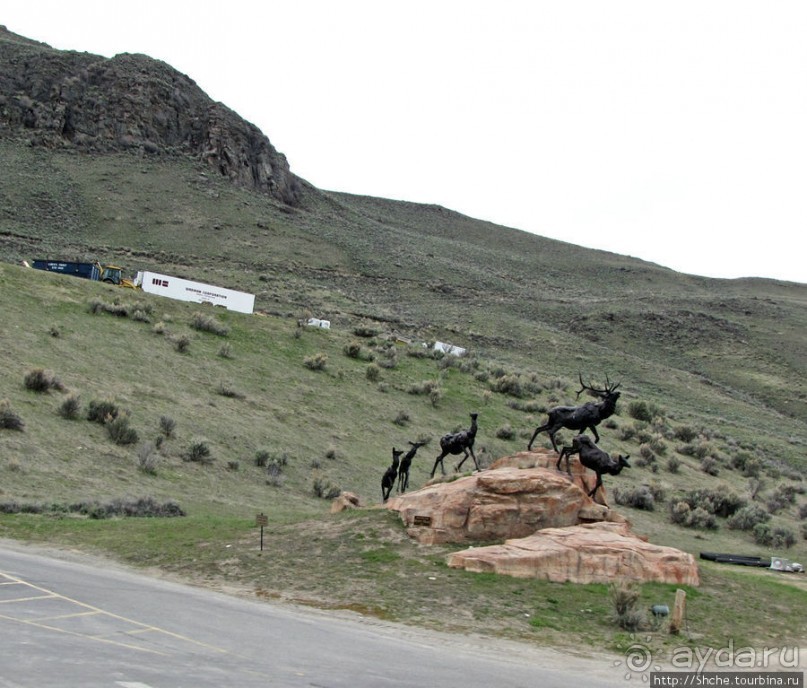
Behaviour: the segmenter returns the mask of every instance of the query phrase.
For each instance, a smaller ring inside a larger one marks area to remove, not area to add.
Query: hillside
[[[771,554],[744,531],[684,529],[668,522],[668,505],[696,485],[764,504],[781,492],[793,498],[772,515],[771,524],[799,535],[788,556],[805,559],[802,519],[807,421],[807,285],[768,280],[716,280],[685,275],[635,259],[576,246],[470,218],[444,208],[318,190],[298,177],[262,133],[202,93],[189,77],[145,56],[104,57],[58,51],[0,29],[0,344],[6,365],[0,371],[0,401],[25,424],[22,430],[0,429],[0,502],[28,508],[148,496],[179,503],[187,519],[94,520],[0,516],[0,534],[99,548],[127,560],[218,580],[230,578],[273,595],[348,606],[358,598],[381,614],[421,622],[382,590],[327,578],[329,546],[343,553],[349,565],[387,575],[397,565],[416,567],[422,580],[442,559],[407,544],[392,520],[376,512],[329,522],[321,495],[333,487],[357,492],[369,504],[380,500],[380,479],[393,447],[418,438],[430,439],[413,466],[413,489],[427,481],[439,435],[467,424],[470,411],[480,412],[479,450],[484,463],[522,449],[550,406],[577,402],[578,374],[597,384],[619,380],[623,394],[618,414],[602,433],[605,448],[645,459],[618,478],[623,487],[652,485],[665,495],[654,513],[631,509],[631,518],[657,541],[694,551],[728,549]],[[21,267],[33,258],[92,259],[121,264],[129,274],[146,269],[256,293],[256,316],[216,311]],[[276,565],[270,576],[221,555],[225,543],[238,543],[228,555],[249,557],[255,512],[270,513]],[[104,425],[85,420],[90,402],[114,402],[138,435],[136,441],[117,445]],[[478,585],[494,600],[496,585],[457,575],[438,608]],[[424,355],[422,342],[448,341],[470,350],[465,358]],[[719,590],[736,590],[721,573],[708,573],[706,594],[713,603],[730,607]],[[42,394],[26,388],[25,379],[35,369],[47,370],[60,384]],[[332,320],[330,332],[297,326],[308,314]],[[303,575],[298,566],[301,551],[322,567]],[[199,443],[208,446],[211,462],[187,460]],[[78,397],[74,420],[59,414],[70,395]],[[176,422],[171,437],[162,431],[162,417]],[[476,610],[494,629],[505,622]],[[415,586],[411,595],[435,595]]]

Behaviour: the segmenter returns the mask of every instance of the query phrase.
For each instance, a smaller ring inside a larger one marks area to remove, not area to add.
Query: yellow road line
[[[15,598],[6,600],[0,600],[0,604],[5,604],[18,602],[57,598],[61,596],[54,594],[35,596]]]
[[[39,622],[46,621],[50,621],[80,617],[96,615],[101,613],[97,611],[88,611],[86,612],[79,612],[71,614],[66,614],[49,617],[46,617],[38,619]]]
[[[148,624],[143,623],[102,609],[33,584],[1,571],[0,576],[4,576],[14,584],[20,584],[45,594],[35,597],[20,598],[13,600],[5,600],[1,602],[33,601],[42,599],[57,598],[85,609],[89,611],[66,616],[74,616],[98,614],[137,626],[139,630],[125,631],[121,632],[126,635],[150,631],[158,633],[217,652],[224,654],[229,654],[227,650]],[[73,632],[44,624],[41,621],[61,617],[53,617],[36,621],[26,620],[0,614],[0,618],[18,622],[71,635],[109,643],[143,651],[159,654],[167,654],[153,650],[146,649],[97,636]]]
[[[61,633],[75,637],[83,638],[139,651],[164,656],[169,656],[169,653],[162,652],[153,649],[140,647],[102,637],[92,636],[63,629],[34,621],[1,615],[0,619],[4,619],[44,629]]]

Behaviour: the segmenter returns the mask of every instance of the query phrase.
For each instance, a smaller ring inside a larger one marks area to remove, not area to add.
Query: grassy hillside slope
[[[256,308],[278,314],[314,313],[347,328],[361,322],[381,323],[413,338],[448,340],[489,357],[569,375],[579,369],[608,372],[615,378],[645,377],[640,368],[657,365],[701,377],[737,398],[752,399],[803,424],[807,416],[807,361],[802,338],[807,321],[807,286],[766,280],[712,280],[684,275],[634,259],[586,249],[478,221],[441,208],[307,190],[304,210],[295,210],[212,177],[202,167],[184,159],[139,157],[125,154],[100,156],[38,150],[0,139],[0,151],[10,173],[0,178],[4,212],[0,218],[0,256],[12,264],[38,257],[93,258],[121,263],[131,273],[144,268],[257,293]],[[664,374],[650,379],[666,397]],[[614,350],[629,355],[618,366],[613,363]]]
[[[444,559],[451,547],[423,548],[408,540],[395,517],[380,510],[330,516],[327,494],[333,486],[358,493],[366,505],[380,502],[380,479],[393,447],[419,438],[432,441],[416,457],[412,472],[412,490],[427,481],[439,435],[467,424],[470,409],[481,413],[477,449],[484,466],[496,457],[522,450],[547,405],[575,400],[576,380],[525,368],[509,368],[484,358],[424,357],[422,348],[384,339],[382,331],[300,328],[294,316],[237,314],[10,265],[0,265],[0,348],[7,363],[0,376],[0,399],[25,424],[22,430],[0,429],[0,510],[31,512],[0,515],[0,535],[89,548],[228,589],[458,631],[473,631],[559,644],[582,638],[620,651],[630,639],[609,621],[608,586],[564,586],[446,570]],[[661,375],[685,406],[653,402],[632,379],[616,417],[601,431],[607,448],[632,453],[634,467],[605,483],[610,490],[649,486],[658,499],[654,512],[618,506],[652,541],[692,551],[736,551],[769,557],[773,551],[803,562],[807,553],[799,514],[805,510],[804,484],[797,466],[803,446],[796,436],[765,439],[745,430],[759,415],[759,408],[689,374],[646,366],[645,376]],[[730,570],[708,563],[702,567],[704,586],[690,592],[692,630],[716,644],[730,632],[737,642],[776,642],[802,637],[806,629],[794,610],[803,606],[803,579]],[[696,487],[749,499],[755,489],[761,509],[784,485],[791,497],[768,523],[797,535],[791,548],[760,545],[746,532],[730,530],[720,517],[717,530],[684,528],[668,522],[668,506]],[[146,497],[179,505],[188,514],[183,518],[99,518],[98,506]],[[91,404],[105,399],[127,412],[138,440],[116,445],[103,425],[85,420]],[[764,630],[730,602],[742,587],[744,597],[777,609],[765,616]],[[46,393],[26,389],[26,376],[42,367],[61,383]],[[675,586],[643,586],[644,602],[670,602]],[[266,557],[258,549],[254,515],[267,513]],[[59,415],[66,399],[79,396],[80,412],[71,420]],[[210,449],[210,461],[189,461],[191,449],[201,441]],[[172,437],[160,436],[163,416],[176,423]],[[716,476],[703,471],[701,457],[713,457]],[[632,417],[643,409],[653,411],[650,423]],[[223,334],[191,327],[212,322]],[[311,369],[316,357],[328,357],[322,370]],[[268,455],[268,466],[255,465],[261,451]],[[765,422],[786,420],[770,411]],[[668,640],[656,637],[660,652]]]
[[[606,586],[558,586],[449,571],[443,563],[449,547],[423,548],[409,542],[395,518],[380,509],[330,516],[327,495],[342,489],[358,493],[366,505],[380,502],[380,480],[393,448],[417,439],[431,440],[414,461],[412,488],[427,481],[440,435],[467,425],[469,412],[479,411],[478,452],[483,464],[523,448],[551,405],[577,402],[578,374],[592,382],[619,381],[623,392],[618,414],[600,429],[605,449],[631,453],[634,465],[605,486],[650,491],[655,510],[619,506],[651,540],[693,552],[722,550],[805,560],[805,447],[807,443],[807,285],[760,279],[715,280],[685,275],[632,258],[583,248],[467,217],[441,207],[321,191],[299,180],[295,207],[234,185],[198,160],[158,146],[104,154],[32,144],[25,130],[0,129],[0,353],[0,436],[0,512],[0,535],[96,549],[131,562],[270,597],[354,610],[402,621],[561,643],[569,638],[620,649],[630,640],[609,622]],[[693,631],[717,648],[730,635],[737,642],[797,642],[805,636],[803,579],[706,565],[703,588],[691,591]],[[145,269],[255,293],[257,315],[245,316],[23,268],[36,257],[122,264],[128,276]],[[717,516],[713,527],[686,528],[670,523],[671,508],[698,486],[715,495],[732,495],[770,514],[768,528],[793,535],[793,542],[763,542]],[[183,518],[101,518],[107,505],[146,497],[175,503],[188,514]],[[86,420],[88,410],[103,401],[119,411],[117,444],[108,426]],[[470,350],[464,358],[431,356],[422,343],[448,341]],[[266,558],[256,551],[255,513],[270,515]],[[670,586],[643,586],[643,603],[670,602]],[[36,370],[54,385],[48,392],[31,391],[25,383]],[[329,332],[298,326],[309,315],[332,320]],[[71,398],[78,409],[74,418],[62,417]]]

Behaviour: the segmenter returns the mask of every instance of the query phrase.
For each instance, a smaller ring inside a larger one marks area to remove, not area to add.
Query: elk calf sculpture
[[[595,441],[599,443],[599,436],[596,429],[598,424],[612,415],[615,411],[620,392],[616,391],[621,383],[611,384],[606,375],[606,386],[600,389],[584,384],[580,373],[581,388],[577,393],[577,398],[584,391],[589,391],[601,400],[594,402],[588,402],[579,406],[558,406],[549,410],[547,422],[536,429],[528,445],[528,450],[532,449],[533,443],[540,432],[547,431],[555,451],[559,451],[556,442],[555,435],[562,428],[583,431],[590,429],[594,435]]]
[[[566,457],[566,469],[571,477],[570,461],[569,457],[574,454],[579,455],[580,462],[585,467],[595,471],[597,478],[594,488],[588,493],[588,497],[593,497],[598,488],[602,486],[602,474],[618,475],[623,469],[630,466],[628,461],[629,455],[612,457],[607,453],[598,447],[588,435],[580,434],[573,438],[572,446],[564,446],[561,450],[556,466],[557,470],[560,470],[561,461]]]
[[[383,502],[387,501],[395,484],[399,466],[399,460],[404,451],[400,450],[396,450],[393,446],[392,451],[392,463],[385,472],[382,477],[382,498]]]
[[[470,416],[472,420],[471,425],[468,429],[453,433],[447,434],[440,438],[441,454],[436,458],[431,474],[433,478],[438,465],[440,465],[443,475],[445,475],[445,470],[443,464],[444,457],[449,454],[454,455],[458,455],[464,452],[464,457],[454,469],[458,471],[470,454],[473,459],[477,471],[479,466],[473,450],[474,443],[477,430],[477,421],[478,413],[471,413]]]
[[[418,449],[426,444],[426,442],[409,442],[411,449],[402,457],[398,473],[398,493],[404,493],[408,487],[409,481],[409,473],[412,461],[416,454]]]

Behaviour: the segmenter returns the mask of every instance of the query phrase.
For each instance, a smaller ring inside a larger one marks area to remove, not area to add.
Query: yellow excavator
[[[108,283],[127,288],[135,289],[137,288],[131,279],[122,276],[122,272],[123,268],[112,265],[101,266],[100,263],[96,263],[100,275],[99,280]]]

